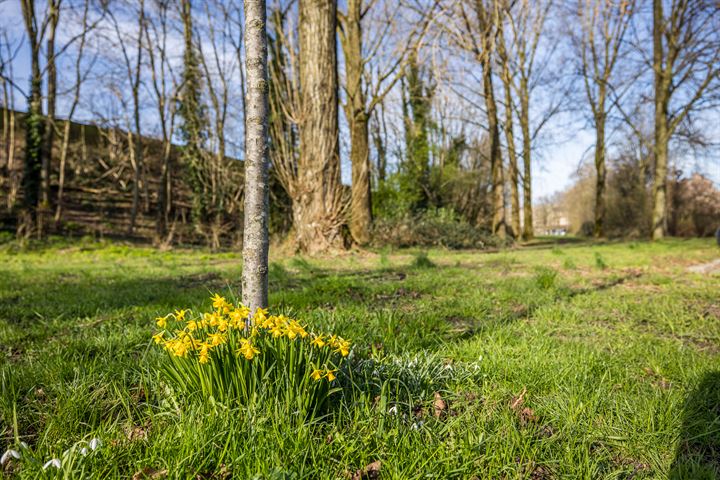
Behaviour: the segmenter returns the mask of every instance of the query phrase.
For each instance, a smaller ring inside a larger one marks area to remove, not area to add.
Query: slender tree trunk
[[[345,248],[342,236],[343,215],[338,136],[338,86],[336,40],[336,2],[332,0],[299,0],[299,36],[301,92],[300,145],[297,190],[293,203],[294,224],[299,248],[308,253]]]
[[[158,192],[158,203],[156,217],[156,236],[158,242],[163,242],[167,234],[169,191],[169,177],[171,150],[172,146],[169,139],[163,140],[163,149],[161,169],[160,184]]]
[[[268,196],[269,192],[268,169],[268,122],[269,118],[268,91],[266,14],[265,0],[245,0],[245,30],[247,85],[246,107],[245,170],[245,193],[243,247],[242,302],[252,310],[268,307],[268,219],[269,215]]]
[[[377,155],[377,180],[379,185],[384,182],[386,178],[387,156],[386,151],[386,147],[384,139],[387,138],[385,126],[384,113],[384,108],[381,102],[376,124],[373,129],[373,139]]]
[[[21,4],[31,54],[30,91],[27,99],[28,111],[25,117],[25,131],[26,135],[25,150],[25,160],[23,180],[23,209],[22,218],[19,223],[18,234],[28,236],[32,234],[36,227],[37,213],[40,191],[43,149],[42,145],[44,134],[44,121],[42,115],[42,78],[40,68],[40,45],[38,40],[37,23],[35,12],[34,2],[30,0],[23,0]]]
[[[364,63],[362,55],[362,35],[361,20],[362,0],[348,0],[346,20],[343,43],[345,62],[347,101],[345,108],[350,130],[352,177],[351,195],[350,230],[353,239],[362,246],[369,242],[372,217],[370,174],[369,130],[368,125],[369,118],[363,86],[363,78]]]
[[[10,187],[7,202],[9,212],[14,209],[17,195],[17,179],[16,179],[14,162],[15,156],[15,122],[16,116],[14,111],[10,112],[8,156],[7,159]]]
[[[65,123],[63,131],[63,136],[61,145],[59,169],[58,184],[58,189],[56,201],[56,209],[54,219],[57,228],[62,217],[63,202],[65,178],[66,163],[69,144],[69,140],[71,123],[70,116]]]
[[[600,93],[597,108],[597,114],[595,119],[596,137],[594,161],[595,161],[596,173],[595,205],[594,216],[594,237],[599,238],[604,237],[605,205],[606,168],[605,155],[605,107],[603,94]]]
[[[140,193],[143,174],[143,146],[141,128],[139,95],[140,93],[140,79],[142,60],[142,34],[144,26],[144,0],[141,0],[139,7],[140,11],[138,27],[138,38],[136,60],[132,89],[134,128],[135,128],[134,143],[130,145],[134,150],[134,176],[132,192],[132,201],[130,223],[128,232],[131,236],[134,231],[140,203]]]
[[[484,92],[488,121],[488,127],[490,139],[490,153],[492,184],[492,231],[496,235],[504,239],[506,232],[506,228],[504,216],[504,180],[498,121],[497,116],[497,105],[495,100],[491,68],[488,61],[483,68],[483,78]]]
[[[662,0],[653,0],[653,62],[655,95],[654,102],[654,150],[655,164],[653,193],[652,238],[656,240],[664,237],[667,227],[667,210],[666,199],[669,132],[668,119],[668,109],[669,99],[667,94],[668,86],[666,71],[663,65],[663,45],[662,41],[664,16],[662,5]]]
[[[40,202],[43,212],[50,209],[50,181],[55,130],[56,97],[57,89],[57,71],[55,57],[55,40],[60,11],[59,10],[59,3],[55,0],[48,0],[49,27],[46,51],[47,63],[47,112],[43,146],[44,150],[42,161],[41,182],[41,197]],[[39,222],[41,226],[45,224],[44,219]]]
[[[509,176],[511,192],[510,198],[511,208],[511,226],[513,238],[520,238],[521,232],[519,187],[518,184],[519,176],[515,146],[513,119],[512,79],[502,30],[499,31],[498,38],[499,52],[502,64],[502,79],[504,87],[505,99],[505,134],[507,142],[507,149],[509,164]],[[502,23],[500,23],[498,28],[502,28]]]
[[[527,80],[521,77],[520,112],[520,118],[519,118],[522,136],[523,150],[523,176],[522,180],[523,192],[523,240],[531,240],[534,236],[532,203],[531,160],[531,138],[529,118],[529,103],[527,93]]]

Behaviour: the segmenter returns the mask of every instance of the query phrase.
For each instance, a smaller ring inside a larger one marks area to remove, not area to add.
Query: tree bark
[[[486,8],[483,0],[475,2],[476,13],[482,37],[482,49],[478,54],[478,60],[482,67],[483,88],[488,126],[488,131],[490,143],[490,160],[492,183],[492,233],[503,239],[506,234],[506,227],[504,211],[504,179],[497,111],[497,106],[495,98],[492,77],[492,64],[495,51],[495,39],[499,22],[496,5],[492,5],[493,10],[492,15]]]
[[[606,122],[605,113],[604,94],[600,93],[597,108],[597,114],[595,119],[596,135],[595,153],[594,158],[596,170],[596,183],[595,200],[594,223],[594,237],[599,238],[604,237],[605,204],[604,191],[605,193],[606,179],[605,144],[605,130]]]
[[[494,94],[494,88],[492,82],[492,72],[489,63],[483,67],[483,76],[484,92],[488,121],[488,127],[490,139],[490,153],[492,184],[492,229],[493,233],[503,239],[506,234],[506,229],[504,211],[504,179],[497,112],[497,106]]]
[[[371,189],[370,180],[369,119],[362,79],[364,63],[362,55],[362,33],[361,22],[362,0],[348,0],[346,20],[344,27],[343,45],[345,62],[347,100],[345,107],[346,115],[349,125],[351,148],[350,154],[352,170],[351,201],[350,212],[350,231],[354,241],[361,245],[367,244],[370,239],[370,230],[372,219]]]
[[[38,40],[37,21],[33,0],[23,0],[21,5],[30,48],[31,62],[30,91],[27,99],[28,111],[25,120],[26,141],[25,146],[25,160],[23,180],[23,217],[19,223],[18,234],[29,236],[34,231],[36,222],[41,180],[42,159],[43,153],[42,144],[44,133],[44,121],[42,117],[42,80],[40,68],[40,45]]]
[[[534,236],[533,219],[531,171],[531,139],[529,116],[529,105],[527,80],[521,77],[520,86],[520,124],[522,136],[523,150],[523,176],[522,180],[523,194],[523,240],[531,240]]]
[[[507,142],[507,149],[509,164],[509,175],[511,194],[510,193],[511,215],[511,227],[513,238],[519,238],[521,234],[520,208],[519,189],[518,184],[519,176],[515,146],[514,133],[512,87],[511,83],[512,79],[509,67],[509,61],[505,47],[504,35],[501,29],[498,34],[498,45],[502,68],[502,78],[505,96],[505,134]],[[498,28],[502,28],[501,21]]]
[[[130,235],[134,232],[140,200],[140,188],[142,180],[143,164],[143,151],[140,114],[139,94],[141,77],[142,53],[142,34],[144,27],[144,0],[140,0],[139,6],[138,35],[136,62],[132,87],[133,109],[134,126],[135,130],[134,140],[133,144],[135,161],[134,166],[134,177],[132,193],[132,202],[130,222],[128,232]]]
[[[55,122],[57,87],[57,72],[55,54],[55,42],[56,32],[60,14],[60,2],[56,0],[48,0],[48,5],[49,27],[46,52],[47,84],[47,111],[43,145],[44,151],[42,160],[41,183],[41,197],[40,201],[43,211],[50,209],[50,180],[53,149],[55,134]],[[44,220],[39,223],[44,225]]]
[[[268,175],[268,119],[269,115],[268,98],[268,88],[266,16],[266,0],[244,0],[247,85],[246,104],[245,173],[245,193],[243,247],[242,302],[252,310],[268,307],[268,221],[269,213],[268,196],[269,192]]]
[[[662,42],[664,17],[662,4],[662,0],[653,0],[653,62],[655,95],[654,102],[654,147],[655,165],[653,191],[652,238],[656,240],[664,237],[667,226],[667,214],[666,195],[669,133],[668,122],[668,113],[669,101],[666,71],[662,64],[664,55]]]
[[[336,2],[332,0],[299,0],[299,37],[301,92],[301,116],[299,120],[300,140],[300,155],[298,163],[298,182],[296,195],[293,199],[293,210],[298,246],[303,251],[311,253],[344,248],[342,233],[342,196],[338,136],[338,87],[336,37]]]

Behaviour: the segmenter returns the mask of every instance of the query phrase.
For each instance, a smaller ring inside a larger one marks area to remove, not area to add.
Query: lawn
[[[26,441],[22,459],[7,462],[3,475],[24,478],[244,478],[272,479],[379,478],[388,479],[720,478],[720,277],[717,272],[691,273],[687,267],[718,259],[720,250],[709,240],[589,244],[544,242],[499,252],[403,251],[356,252],[333,258],[272,257],[270,268],[271,307],[315,328],[334,331],[353,341],[348,371],[326,415],[309,421],[268,403],[247,408],[213,402],[183,402],[157,373],[165,354],[151,343],[155,317],[181,307],[209,308],[211,293],[237,296],[241,269],[240,253],[183,249],[163,251],[117,243],[61,240],[23,248],[10,241],[0,245],[0,451]],[[79,452],[92,438],[99,438],[102,446],[85,457]],[[62,469],[42,469],[42,464],[54,457],[62,459]]]

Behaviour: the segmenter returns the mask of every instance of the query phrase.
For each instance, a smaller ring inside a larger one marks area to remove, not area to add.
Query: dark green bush
[[[408,214],[391,218],[380,218],[375,221],[373,232],[373,245],[378,246],[407,247],[443,247],[453,249],[479,249],[503,246],[508,243],[494,236],[488,231],[470,224],[448,209],[433,209],[414,215]]]

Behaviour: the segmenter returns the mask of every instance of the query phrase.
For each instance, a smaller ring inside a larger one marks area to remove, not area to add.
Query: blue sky
[[[561,130],[546,135],[564,138],[561,143],[548,142],[536,152],[534,157],[533,196],[536,200],[565,188],[571,183],[581,161],[591,153],[594,139],[592,132],[586,128],[586,121],[580,113],[564,115],[562,124]],[[700,171],[710,176],[716,184],[720,184],[720,159],[717,158],[717,148],[714,154],[704,155],[701,159],[692,157],[681,159],[685,171],[691,170]],[[3,15],[0,21],[0,27],[7,29],[16,39],[24,34],[20,12],[19,2],[2,2]],[[29,69],[27,46],[24,44],[13,65],[16,81],[23,89],[27,84],[27,73]],[[716,143],[720,143],[720,127],[718,122],[711,123],[712,128],[708,136]],[[343,165],[343,180],[349,183],[350,169],[346,161]],[[22,109],[25,101],[17,95],[16,99]],[[63,114],[62,101],[59,106],[59,115]],[[717,111],[712,113],[717,119]],[[236,135],[242,133],[235,130]],[[83,117],[82,112],[78,117]]]

